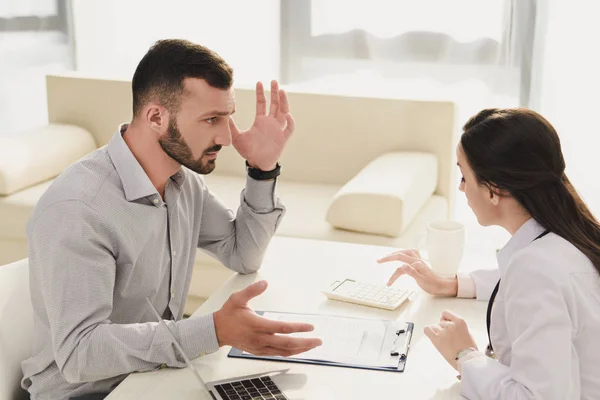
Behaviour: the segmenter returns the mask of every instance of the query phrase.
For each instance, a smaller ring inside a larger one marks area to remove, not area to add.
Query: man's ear
[[[169,113],[167,109],[158,103],[154,102],[150,102],[147,106],[144,111],[144,118],[151,129],[161,136],[167,132],[169,124]]]

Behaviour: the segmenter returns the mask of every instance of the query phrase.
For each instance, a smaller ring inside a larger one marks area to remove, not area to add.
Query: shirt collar
[[[501,273],[503,275],[506,267],[514,254],[528,245],[537,238],[540,234],[544,232],[545,228],[534,219],[531,218],[521,226],[508,242],[497,254],[498,265]]]
[[[129,124],[121,124],[118,130],[107,146],[108,153],[113,163],[122,183],[127,201],[133,201],[145,197],[158,195],[158,192],[122,137],[122,135],[128,128]]]
[[[183,172],[183,168],[180,168],[178,172],[171,176],[171,178],[176,185],[176,186],[180,188],[183,184],[186,176],[184,170]]]

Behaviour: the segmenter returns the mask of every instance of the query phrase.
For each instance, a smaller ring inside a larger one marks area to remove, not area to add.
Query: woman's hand
[[[401,275],[410,275],[424,291],[430,294],[439,296],[456,297],[458,289],[457,277],[442,277],[432,270],[422,259],[418,250],[410,249],[412,250],[403,250],[393,253],[378,260],[378,264],[393,261],[399,261],[403,263],[390,278],[387,284],[389,286],[393,284]]]
[[[428,326],[424,328],[425,335],[430,339],[432,343],[449,364],[456,369],[457,365],[456,357],[460,351],[469,348],[477,349],[477,346],[468,329],[466,322],[460,317],[449,311],[443,311],[439,324]]]

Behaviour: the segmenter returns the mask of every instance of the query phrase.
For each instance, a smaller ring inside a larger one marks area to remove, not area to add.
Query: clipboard
[[[287,362],[359,369],[374,370],[393,372],[402,372],[406,369],[406,364],[414,327],[414,323],[408,322],[391,321],[378,319],[370,319],[350,317],[344,317],[322,314],[306,314],[275,312],[255,311],[259,315],[263,315],[268,312],[269,316],[278,314],[290,316],[291,315],[301,316],[307,318],[315,317],[322,319],[328,319],[332,318],[346,320],[350,323],[374,323],[387,324],[385,333],[382,342],[381,354],[391,353],[397,349],[397,365],[394,361],[394,366],[382,366],[370,365],[370,363],[352,362],[343,362],[311,357],[302,358],[299,356],[285,357],[277,356],[259,356],[248,353],[234,347],[231,348],[228,357],[235,358],[270,361]],[[402,329],[394,329],[401,325]],[[392,339],[392,347],[389,346]]]

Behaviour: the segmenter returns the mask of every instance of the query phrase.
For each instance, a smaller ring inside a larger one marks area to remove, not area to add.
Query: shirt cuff
[[[457,273],[457,285],[458,283],[457,296],[459,298],[476,298],[476,288],[475,283],[473,279],[470,274],[465,274]]]
[[[469,361],[480,357],[486,357],[485,354],[479,351],[472,351],[459,359],[457,362],[457,370],[462,376],[463,365]]]
[[[219,347],[214,324],[213,313],[197,317],[192,317],[182,320],[177,323],[179,334],[180,345],[188,357],[192,359],[211,353],[218,351]]]
[[[274,210],[276,202],[275,189],[276,179],[260,181],[247,176],[246,187],[242,196],[245,201],[252,210],[261,213],[268,213]]]

